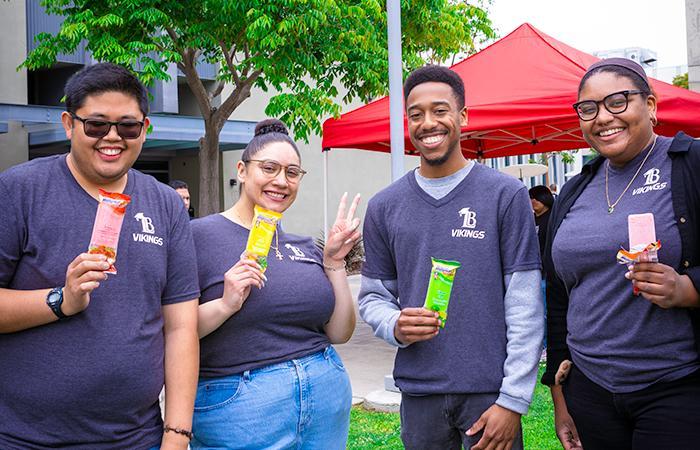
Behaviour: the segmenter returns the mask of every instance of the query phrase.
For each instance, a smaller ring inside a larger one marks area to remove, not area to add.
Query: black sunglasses
[[[619,114],[625,112],[628,106],[630,95],[639,94],[643,94],[648,95],[648,92],[639,90],[625,90],[609,94],[600,101],[590,100],[581,101],[573,104],[573,107],[581,121],[590,121],[595,119],[599,112],[599,105],[602,103],[607,111],[613,114]]]
[[[138,138],[141,134],[144,125],[144,121],[137,121],[133,120],[114,122],[97,119],[85,119],[71,112],[72,117],[82,122],[85,134],[90,137],[95,138],[102,138],[109,134],[112,126],[116,127],[117,133],[121,138],[130,140]]]

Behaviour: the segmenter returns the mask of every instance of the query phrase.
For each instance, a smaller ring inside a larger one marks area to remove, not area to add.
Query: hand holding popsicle
[[[361,238],[361,234],[359,229],[360,219],[355,217],[355,213],[360,200],[360,193],[355,196],[349,209],[347,209],[347,191],[341,198],[335,222],[329,231],[326,241],[324,251],[324,264],[331,266],[342,266],[345,257],[353,247]]]
[[[394,328],[394,335],[398,342],[402,344],[409,345],[414,343],[431,339],[439,334],[439,315],[437,312],[422,308],[403,308]]]
[[[642,297],[662,308],[687,307],[697,307],[700,303],[700,296],[688,276],[678,274],[674,268],[658,262],[648,262],[648,257],[644,254],[638,263],[631,265],[625,277],[632,280],[634,288],[639,291]]]
[[[89,305],[91,292],[99,287],[100,281],[107,280],[107,275],[105,272],[110,266],[105,255],[97,254],[82,253],[75,258],[69,265],[66,272],[66,278],[63,290],[63,303],[61,307],[61,311],[68,316],[76,314],[86,309]]]
[[[263,288],[267,280],[266,276],[262,273],[261,267],[254,260],[247,258],[242,258],[224,274],[224,290],[222,298],[222,302],[230,314],[238,312],[249,295],[252,287]]]

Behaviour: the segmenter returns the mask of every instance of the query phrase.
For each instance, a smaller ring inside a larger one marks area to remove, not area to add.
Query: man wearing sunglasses
[[[107,63],[86,67],[71,77],[65,87],[66,109],[61,118],[70,145],[70,153],[32,160],[0,174],[0,196],[7,207],[0,217],[0,416],[0,449],[78,448],[83,449],[187,449],[198,369],[197,298],[199,292],[189,220],[181,199],[172,189],[131,168],[140,153],[149,123],[147,93],[143,85],[126,69]],[[115,275],[107,276],[105,256],[86,253],[95,219],[100,189],[130,195],[120,234]],[[165,424],[161,418],[158,396],[165,383],[166,389]]]

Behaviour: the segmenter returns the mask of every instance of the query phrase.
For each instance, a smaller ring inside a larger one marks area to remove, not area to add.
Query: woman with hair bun
[[[281,214],[293,204],[305,171],[301,168],[300,154],[283,123],[270,118],[259,123],[237,166],[237,176],[241,187],[240,198],[230,209],[192,222],[197,254],[201,294],[199,310],[200,358],[200,376],[194,410],[192,448],[262,449],[275,448],[345,449],[347,439],[351,401],[350,383],[342,362],[331,344],[348,342],[355,328],[355,310],[345,270],[344,258],[360,237],[359,220],[353,216],[359,201],[358,195],[346,211],[346,194],[341,200],[336,221],[329,232],[323,252],[316,247],[311,238],[287,233],[278,225],[272,241],[266,272],[253,260],[245,257],[244,252],[256,205]]]

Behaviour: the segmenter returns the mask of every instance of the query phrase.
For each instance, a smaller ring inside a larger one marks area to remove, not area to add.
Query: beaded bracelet
[[[328,270],[334,271],[338,271],[345,270],[347,266],[347,265],[344,259],[343,261],[343,265],[340,267],[336,267],[330,266],[324,263],[323,262],[323,267]]]
[[[185,429],[175,428],[171,427],[165,424],[163,428],[164,432],[172,432],[186,436],[190,441],[193,437],[193,433],[190,431]]]

